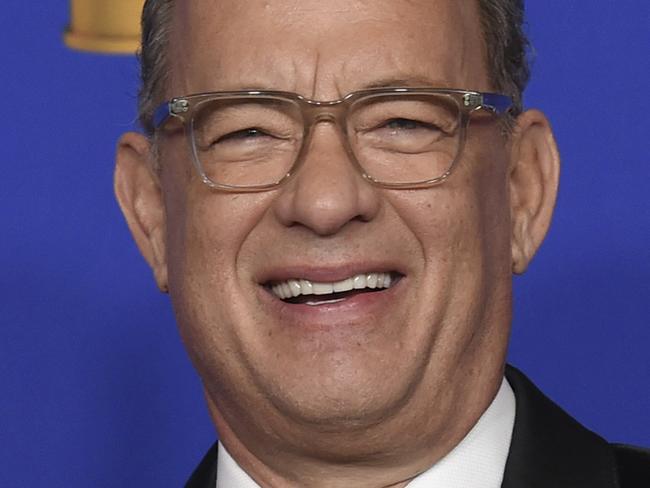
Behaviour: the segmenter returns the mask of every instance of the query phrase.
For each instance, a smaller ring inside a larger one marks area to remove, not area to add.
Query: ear
[[[541,244],[549,228],[557,196],[560,168],[560,157],[550,124],[542,112],[535,110],[529,110],[519,115],[512,137],[509,179],[512,229],[512,262],[513,272],[519,274],[524,272]]]
[[[117,199],[135,241],[145,259],[152,268],[157,285],[162,292],[167,292],[168,286],[165,233],[166,226],[164,205],[159,180],[153,168],[150,142],[144,135],[133,132],[122,135],[117,145],[114,181],[114,188]]]

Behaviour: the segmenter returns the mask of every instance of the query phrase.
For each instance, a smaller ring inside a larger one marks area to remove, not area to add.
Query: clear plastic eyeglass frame
[[[478,111],[484,111],[496,117],[502,116],[510,111],[513,106],[512,99],[507,95],[455,89],[421,88],[403,88],[397,87],[370,89],[353,92],[338,100],[326,101],[312,100],[295,93],[279,91],[230,91],[201,93],[174,98],[160,105],[154,112],[153,121],[154,132],[158,132],[172,120],[177,120],[183,125],[190,148],[194,164],[204,183],[214,189],[230,192],[256,192],[269,190],[279,187],[297,172],[305,159],[305,153],[309,145],[313,126],[323,122],[335,124],[343,134],[345,150],[351,162],[364,179],[376,186],[392,189],[406,189],[427,188],[440,183],[448,178],[462,154],[471,115]],[[442,175],[424,181],[400,182],[381,181],[368,174],[356,157],[346,134],[346,118],[351,106],[367,98],[386,96],[396,97],[405,96],[426,96],[429,95],[445,95],[455,100],[459,108],[459,136],[457,153],[448,168]],[[216,100],[244,100],[249,101],[254,99],[287,101],[296,105],[301,109],[304,129],[302,144],[290,169],[277,180],[266,184],[241,186],[220,183],[211,180],[207,175],[199,159],[193,132],[193,124],[195,113],[204,103]]]

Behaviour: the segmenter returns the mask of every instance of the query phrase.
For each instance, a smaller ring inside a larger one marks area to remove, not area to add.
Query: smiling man
[[[505,362],[511,318],[511,275],[525,271],[549,227],[558,184],[559,157],[549,123],[539,110],[522,111],[521,94],[527,80],[522,2],[514,0],[198,0],[190,2],[148,0],[143,15],[141,122],[147,134],[125,133],[118,146],[115,189],[130,228],[162,291],[169,292],[184,342],[203,382],[209,409],[220,437],[189,481],[189,487],[518,487],[535,486],[607,488],[637,478],[643,467],[641,451],[612,446],[574,422]]]

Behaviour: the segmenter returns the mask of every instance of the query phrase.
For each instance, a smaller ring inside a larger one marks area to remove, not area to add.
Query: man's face
[[[465,152],[450,179],[430,189],[392,190],[372,186],[357,173],[343,149],[337,127],[327,122],[317,125],[303,167],[286,185],[272,191],[234,194],[211,190],[198,178],[182,135],[161,141],[161,184],[166,216],[165,256],[171,296],[183,338],[204,383],[218,421],[250,442],[262,432],[292,445],[306,443],[315,431],[335,436],[358,428],[375,429],[378,439],[392,437],[395,431],[412,432],[409,442],[430,442],[418,437],[417,431],[446,435],[445,424],[478,415],[486,406],[500,381],[510,319],[511,244],[507,143],[497,122],[470,124]],[[287,90],[318,100],[335,100],[350,92],[378,84],[447,87],[490,91],[476,4],[451,0],[276,0],[200,0],[175,4],[168,97],[208,91],[255,89]],[[329,283],[372,272],[392,274],[393,286],[380,292],[367,290],[336,300],[323,296],[309,304],[288,302],[273,294],[269,286],[292,278]],[[361,453],[350,439],[349,452]]]

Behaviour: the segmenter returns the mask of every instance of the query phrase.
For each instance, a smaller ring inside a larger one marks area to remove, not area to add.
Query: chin
[[[260,385],[267,390],[264,394],[279,414],[293,422],[309,425],[317,432],[348,432],[366,428],[382,422],[395,415],[407,404],[415,388],[419,375],[412,368],[404,370],[385,363],[383,368],[368,369],[368,361],[356,367],[349,363],[345,369],[339,368],[327,374],[312,376],[299,376],[286,374],[269,378],[269,383]],[[314,374],[313,368],[309,373]],[[277,379],[284,378],[284,382]]]

